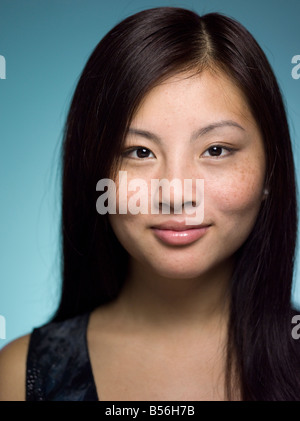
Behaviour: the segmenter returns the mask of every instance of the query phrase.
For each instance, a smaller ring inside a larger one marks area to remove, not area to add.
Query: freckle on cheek
[[[230,189],[224,190],[215,195],[214,202],[217,207],[221,210],[228,211],[237,211],[249,208],[254,206],[253,205],[257,203],[258,196],[257,195],[253,188],[244,188],[244,187],[240,189]]]

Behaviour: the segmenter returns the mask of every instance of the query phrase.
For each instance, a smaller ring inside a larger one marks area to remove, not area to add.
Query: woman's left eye
[[[204,156],[217,157],[215,158],[222,157],[228,155],[234,151],[234,149],[227,147],[226,147],[219,145],[214,145],[207,149],[203,155]],[[226,151],[226,153],[221,153],[224,151]]]

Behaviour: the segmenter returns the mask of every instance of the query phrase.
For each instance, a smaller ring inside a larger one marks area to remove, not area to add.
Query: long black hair
[[[165,7],[146,10],[129,17],[114,27],[99,43],[91,55],[82,73],[73,97],[65,128],[62,158],[62,292],[60,304],[53,320],[58,321],[86,312],[117,297],[122,287],[127,271],[128,255],[116,238],[108,222],[107,215],[99,215],[96,210],[96,185],[98,180],[109,177],[116,165],[131,118],[146,93],[165,78],[187,70],[199,72],[205,69],[224,71],[244,94],[250,109],[262,133],[266,156],[266,185],[270,193],[262,203],[254,228],[249,237],[237,252],[237,261],[230,288],[231,305],[227,347],[226,388],[228,399],[232,399],[235,386],[239,388],[242,400],[300,400],[299,359],[295,350],[295,341],[291,335],[291,291],[293,279],[297,226],[297,197],[292,149],[285,109],[276,79],[265,55],[253,37],[241,24],[230,18],[216,13],[200,16],[186,9]]]

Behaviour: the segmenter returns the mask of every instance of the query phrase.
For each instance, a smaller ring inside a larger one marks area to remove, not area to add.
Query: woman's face
[[[109,216],[112,227],[116,235],[133,260],[162,276],[180,278],[197,277],[230,260],[235,252],[246,240],[255,223],[261,203],[264,198],[265,158],[262,136],[240,90],[224,75],[206,71],[198,75],[179,74],[170,78],[150,91],[143,100],[131,123],[124,147],[121,170],[126,172],[128,186],[133,179],[144,179],[143,197],[148,195],[149,205],[147,213],[134,214],[127,207],[127,213],[118,214],[119,207],[138,197],[137,191],[125,191],[126,201],[119,202],[117,194],[117,213]],[[153,179],[180,180],[184,187],[184,180],[193,180],[193,187],[185,196],[183,190],[170,189],[170,196],[150,186]],[[194,214],[193,225],[187,223],[192,208],[187,206],[197,204],[205,213]],[[150,208],[150,202],[157,198],[156,214]],[[196,179],[203,180],[203,184],[196,185]],[[119,185],[116,177],[117,192]],[[137,205],[141,204],[141,195]]]

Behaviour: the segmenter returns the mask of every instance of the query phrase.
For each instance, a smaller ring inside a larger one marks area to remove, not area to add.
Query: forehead
[[[189,119],[190,123],[197,119],[197,123],[209,123],[218,119],[231,118],[235,117],[250,125],[256,125],[245,96],[241,90],[224,72],[218,71],[210,71],[206,70],[199,73],[180,73],[168,78],[156,86],[144,97],[132,119],[134,123],[138,122],[152,125],[162,123],[167,123],[171,118],[179,121]]]

